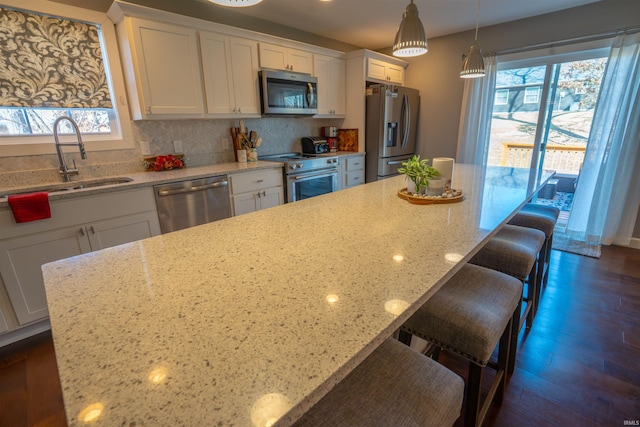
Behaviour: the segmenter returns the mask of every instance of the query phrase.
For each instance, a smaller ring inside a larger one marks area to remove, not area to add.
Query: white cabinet
[[[0,211],[0,225],[6,233],[0,241],[0,271],[9,298],[19,324],[24,325],[46,318],[48,313],[41,266],[46,263],[121,244],[126,243],[160,234],[160,230],[152,190],[145,189],[126,192],[72,199],[51,203],[52,219],[30,223],[14,224],[9,210]]]
[[[239,215],[284,204],[283,178],[281,169],[267,169],[253,172],[249,172],[230,175],[231,195],[233,210],[233,215]]]
[[[364,153],[355,153],[352,155],[341,156],[339,161],[340,167],[339,169],[340,173],[340,189],[344,189],[364,184],[365,180],[364,173],[365,157]]]
[[[312,74],[313,70],[313,55],[311,52],[265,43],[260,43],[259,47],[260,63],[260,67],[281,70]]]
[[[384,83],[391,83],[399,85],[403,85],[404,81],[405,67],[374,58],[368,58],[367,65],[367,79],[371,81],[378,81]]]
[[[196,29],[134,18],[125,18],[116,27],[118,36],[133,119],[184,117],[202,117],[204,110],[201,70]]]
[[[246,39],[232,37],[222,34],[200,31],[200,46],[202,58],[207,114],[234,117],[238,116],[247,117],[260,117],[260,108],[257,76],[259,68],[257,42]]]
[[[329,116],[333,117],[338,116],[343,117],[346,113],[346,67],[343,59],[320,55],[314,55],[314,74],[318,79],[318,116]]]

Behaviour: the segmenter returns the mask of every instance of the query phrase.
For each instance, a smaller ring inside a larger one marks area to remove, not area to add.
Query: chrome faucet
[[[87,157],[85,149],[77,123],[70,117],[66,116],[62,116],[57,118],[53,126],[53,132],[56,149],[60,163],[59,174],[63,176],[63,182],[71,182],[71,176],[80,174],[73,159],[74,168],[68,168],[64,159],[64,156],[62,148],[64,146],[78,146],[82,159],[86,159]],[[63,120],[68,120],[74,129],[76,135],[77,141],[76,143],[60,143],[58,136],[58,123]]]

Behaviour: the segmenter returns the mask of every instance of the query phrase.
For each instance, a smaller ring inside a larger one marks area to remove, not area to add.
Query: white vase
[[[415,193],[416,191],[416,187],[414,181],[410,179],[407,179],[407,192],[411,194]]]
[[[425,189],[424,193],[428,196],[439,196],[443,194],[445,186],[446,180],[445,178],[440,178],[436,179],[432,179],[428,181],[428,185]]]

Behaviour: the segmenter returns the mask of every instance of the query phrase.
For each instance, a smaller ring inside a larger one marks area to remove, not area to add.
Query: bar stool
[[[553,234],[560,212],[558,208],[550,206],[528,203],[509,221],[509,224],[514,225],[537,229],[545,233],[545,241],[539,255],[538,264],[542,268],[538,268],[537,277],[538,286],[534,305],[535,311],[537,311],[542,290],[546,285],[548,277],[552,246]]]
[[[469,369],[465,391],[465,402],[464,422],[465,426],[476,426],[481,425],[492,402],[501,403],[506,385],[510,350],[516,346],[511,346],[512,326],[518,322],[523,285],[520,281],[506,274],[475,265],[466,264],[439,290],[402,326],[401,330],[430,342],[438,347],[452,352],[468,360]],[[483,370],[488,365],[496,370],[495,378],[488,394],[481,405],[481,391]],[[498,346],[498,357],[497,364],[489,362],[495,347]]]
[[[420,353],[392,338],[388,338],[384,343],[295,423],[295,427],[344,426],[380,427],[423,426],[452,426],[460,415],[464,390],[464,382],[461,377]]]
[[[527,284],[527,295],[523,297],[524,307],[518,324],[514,331],[516,337],[526,322],[528,329],[532,326],[535,310],[534,306],[536,299],[538,282],[537,281],[537,262],[540,251],[545,240],[545,234],[539,230],[507,224],[500,229],[497,234],[493,237],[470,259],[469,263],[481,266],[505,273],[520,280],[523,284]]]

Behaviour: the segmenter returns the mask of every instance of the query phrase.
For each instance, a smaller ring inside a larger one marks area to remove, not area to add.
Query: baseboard
[[[640,249],[640,238],[631,238],[630,240],[629,247],[637,249]]]
[[[30,337],[51,329],[50,321],[48,319],[32,324],[7,333],[0,336],[0,348],[16,342]]]

